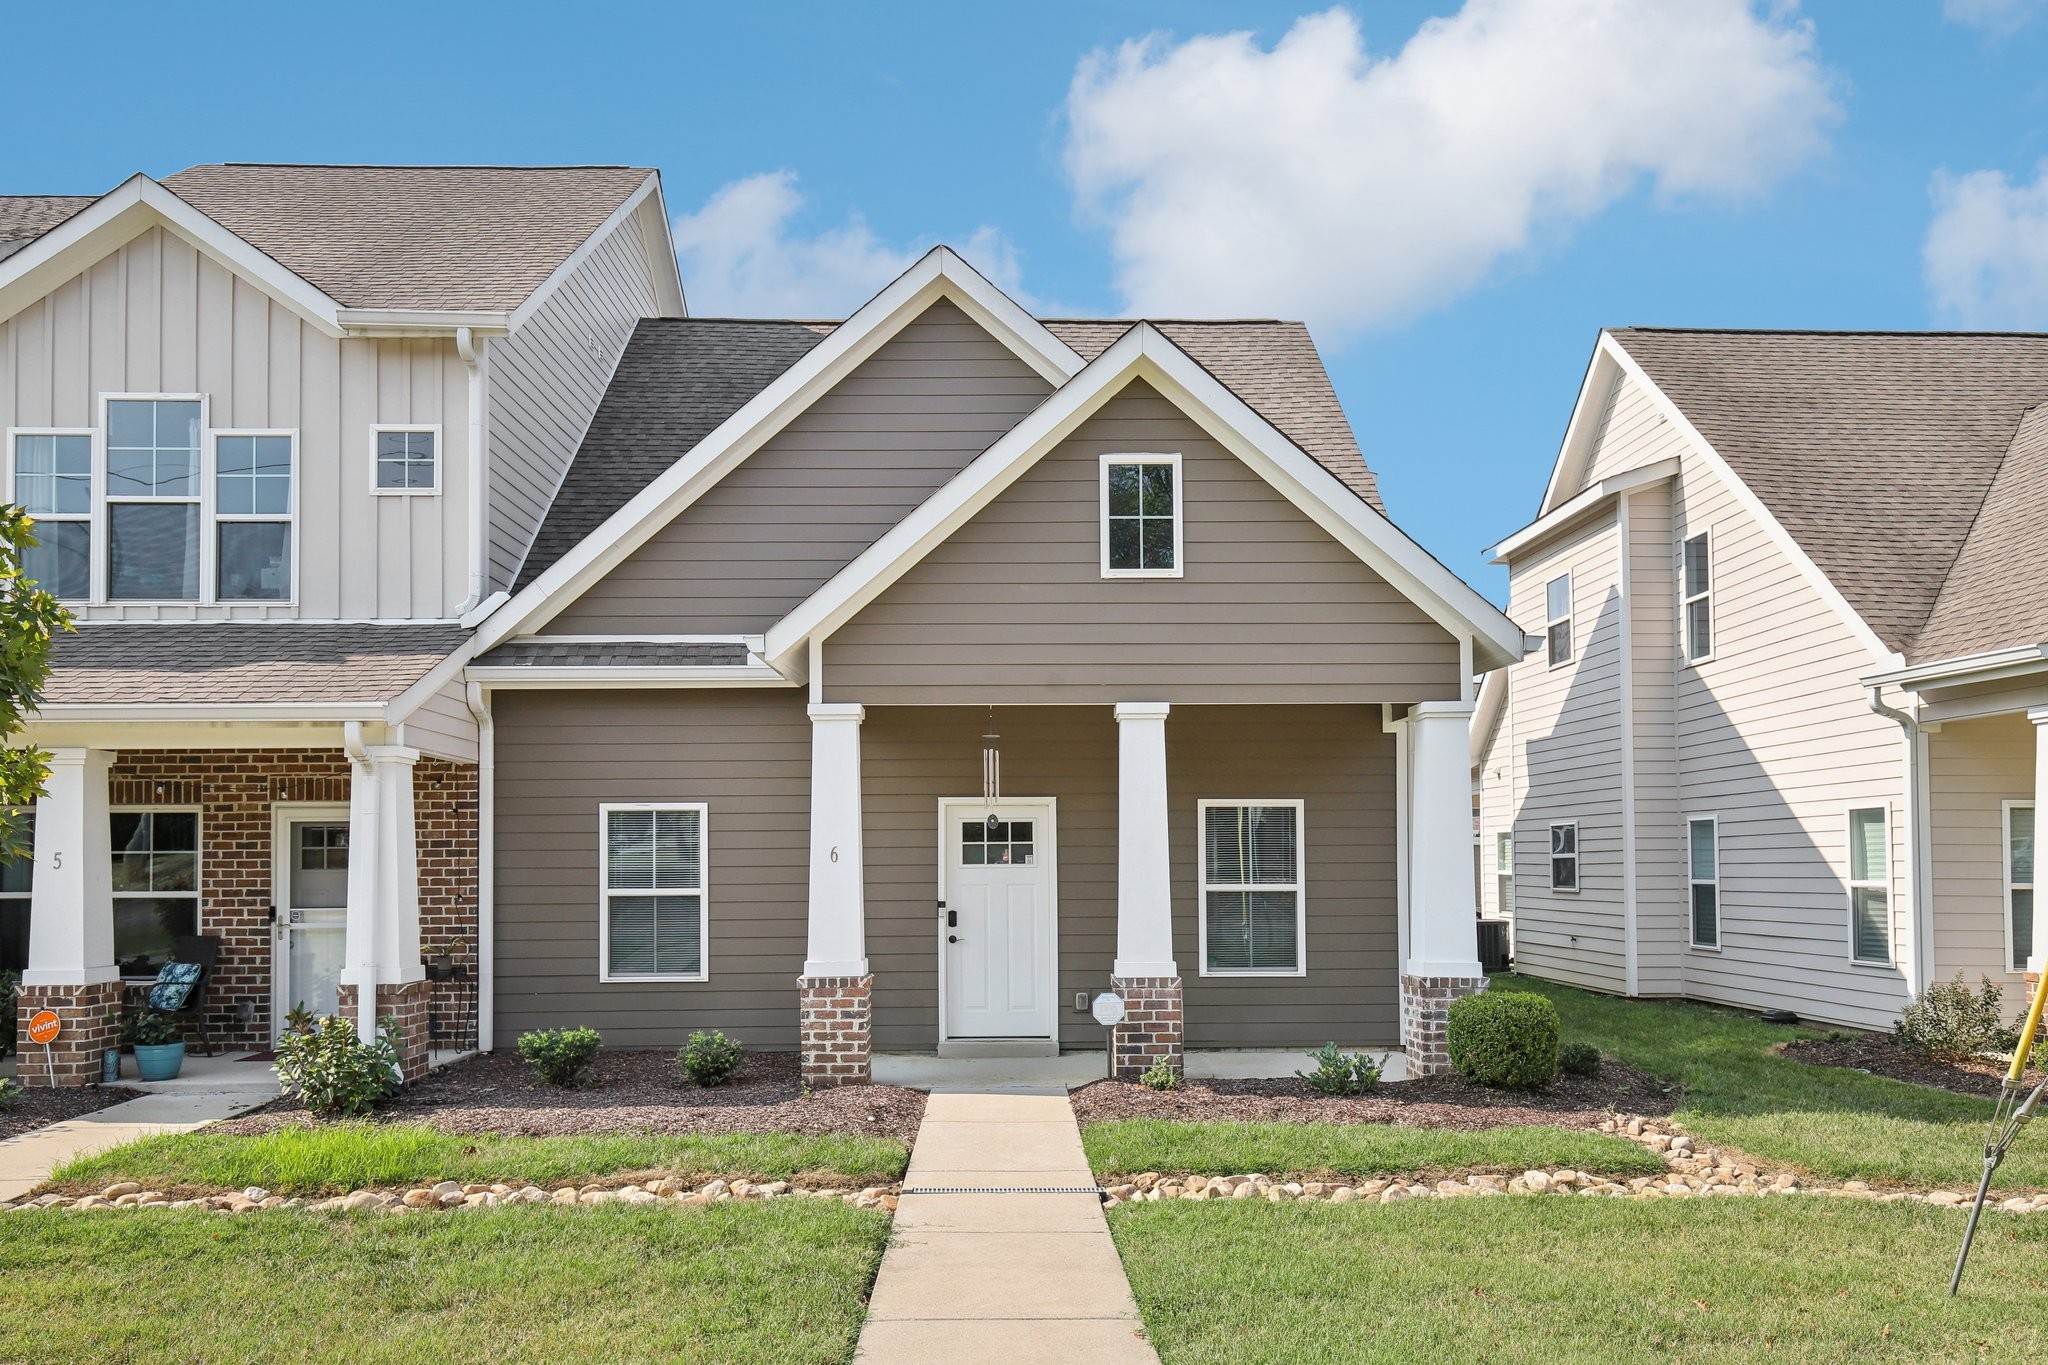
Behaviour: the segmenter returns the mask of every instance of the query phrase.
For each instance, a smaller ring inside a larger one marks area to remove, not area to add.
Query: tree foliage
[[[21,733],[29,715],[36,709],[49,673],[52,635],[73,630],[71,615],[55,598],[23,573],[22,552],[37,545],[31,517],[18,506],[0,504],[0,855],[15,856],[26,852],[25,824],[19,812],[33,807],[47,780],[49,755],[37,748],[4,742]]]

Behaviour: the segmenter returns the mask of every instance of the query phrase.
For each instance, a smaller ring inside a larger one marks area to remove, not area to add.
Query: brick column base
[[[816,1089],[871,1083],[871,1001],[874,977],[866,976],[799,977],[800,1074],[804,1085]]]
[[[432,984],[423,980],[400,984],[380,983],[377,989],[377,1017],[381,1026],[386,1020],[394,1020],[399,1034],[398,1052],[402,1079],[406,1084],[416,1081],[427,1075],[429,1053],[428,1020]],[[352,982],[339,985],[339,1015],[352,1021],[356,1014],[357,988]]]
[[[119,1025],[108,1018],[119,1014],[122,1002],[123,983],[117,980],[86,986],[21,986],[17,1005],[18,1031],[17,1081],[26,1088],[75,1087],[100,1082],[103,1052],[119,1045]],[[30,1018],[43,1009],[53,1010],[61,1019],[60,1035],[49,1048],[31,1041],[28,1032]]]
[[[1126,1016],[1113,1030],[1111,1075],[1117,1080],[1134,1081],[1157,1062],[1164,1060],[1178,1076],[1183,1072],[1184,1033],[1182,983],[1178,977],[1111,977],[1112,990],[1124,1001]]]
[[[1452,1070],[1448,1054],[1448,1011],[1453,1000],[1486,990],[1489,981],[1484,977],[1417,977],[1404,974],[1400,978],[1400,1011],[1408,1077],[1415,1078],[1447,1074]]]

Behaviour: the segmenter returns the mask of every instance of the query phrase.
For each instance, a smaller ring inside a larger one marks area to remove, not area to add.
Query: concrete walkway
[[[269,1086],[154,1092],[95,1112],[44,1127],[0,1143],[0,1200],[14,1200],[46,1180],[55,1166],[73,1157],[155,1133],[188,1131],[210,1122],[229,1118],[276,1096],[274,1077]]]
[[[857,1353],[856,1365],[916,1365],[921,1362],[1002,1361],[1004,1365],[1157,1364],[1105,1221],[1066,1094],[1054,1093],[933,1093],[928,1101]],[[1031,1187],[1081,1189],[1082,1193],[1022,1193]],[[969,1193],[916,1193],[949,1187]]]

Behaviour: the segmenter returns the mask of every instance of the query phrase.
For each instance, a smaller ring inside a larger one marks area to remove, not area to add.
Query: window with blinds
[[[1198,803],[1202,835],[1200,944],[1203,976],[1305,974],[1305,921],[1303,857],[1304,802],[1296,801],[1261,802],[1205,801]]]
[[[1690,942],[1694,948],[1716,949],[1720,948],[1720,934],[1718,870],[1718,817],[1709,816],[1690,819],[1688,823],[1688,846],[1690,897]]]
[[[697,803],[669,805],[608,805],[600,808],[602,848],[600,938],[600,980],[706,980],[705,843],[706,806]]]
[[[1889,901],[1889,811],[1884,807],[1852,809],[1848,814],[1850,937],[1853,962],[1888,966],[1891,961],[1891,931]]]
[[[2005,856],[2009,962],[2014,971],[2024,971],[2034,950],[2034,860],[2036,807],[2030,803],[2012,802],[2005,805]]]

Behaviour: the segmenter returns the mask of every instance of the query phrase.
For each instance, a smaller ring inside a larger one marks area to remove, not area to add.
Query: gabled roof
[[[2016,443],[2025,413],[2048,399],[2048,335],[2010,334],[1704,331],[1630,328],[1609,333],[1777,521],[1887,649],[1914,661],[2044,639],[2041,623],[1999,610],[1985,594],[2044,581],[2039,571],[2024,579],[2019,510],[2040,492],[2038,434]],[[2009,493],[2001,471],[2018,456]],[[1986,502],[1996,483],[2001,501]]]
[[[1908,655],[1915,663],[1981,654],[2012,645],[2048,643],[2048,535],[2043,535],[2043,513],[2048,510],[2048,407],[2034,407],[2027,412],[1922,630]]]
[[[58,196],[0,195],[0,261],[93,202],[93,196]]]

